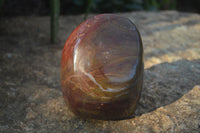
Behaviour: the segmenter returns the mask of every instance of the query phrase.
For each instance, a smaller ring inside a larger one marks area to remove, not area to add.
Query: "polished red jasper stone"
[[[135,25],[127,18],[116,15],[108,14],[101,14],[93,17],[80,24],[72,33],[66,42],[62,53],[61,70],[61,82],[64,99],[70,110],[81,117],[90,118],[114,120],[115,119],[123,119],[132,116],[138,103],[141,91],[143,78],[143,48],[140,35]]]

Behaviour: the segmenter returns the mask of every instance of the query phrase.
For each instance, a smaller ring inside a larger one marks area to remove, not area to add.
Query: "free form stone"
[[[141,90],[142,86],[143,72],[144,67],[143,62],[143,47],[139,32],[134,24],[129,19],[117,15],[107,14],[104,14],[95,16],[87,20],[78,26],[72,33],[67,41],[63,50],[61,66],[61,79],[63,95],[68,107],[77,115],[88,118],[109,119],[121,119],[133,115],[140,97]]]

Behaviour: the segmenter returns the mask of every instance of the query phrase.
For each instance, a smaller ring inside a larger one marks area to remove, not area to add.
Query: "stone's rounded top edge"
[[[128,17],[125,17],[122,15],[117,14],[113,13],[101,13],[103,14],[98,14],[93,16],[115,16],[127,18]]]
[[[140,35],[140,33],[136,25],[132,20],[130,17],[118,14],[112,13],[101,13],[103,14],[98,14],[91,17],[85,20],[85,22],[91,19],[98,19],[102,17],[108,17],[108,19],[115,19],[119,18],[129,21],[137,31],[139,33]]]
[[[86,21],[90,19],[95,18],[107,17],[111,17],[114,18],[112,17],[119,18],[123,18],[129,20],[130,20],[129,17],[124,16],[119,14],[111,13],[101,13],[103,14],[98,14],[90,17],[85,20]]]

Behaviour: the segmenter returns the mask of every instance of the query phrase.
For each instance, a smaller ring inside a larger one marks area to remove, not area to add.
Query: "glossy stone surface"
[[[70,110],[79,116],[87,118],[105,119],[109,120],[122,119],[132,116],[139,100],[142,87],[143,75],[143,47],[139,32],[134,24],[129,19],[117,15],[107,14],[103,14],[91,18],[80,24],[72,33],[66,42],[63,50],[61,64],[61,82],[63,95],[64,99]]]

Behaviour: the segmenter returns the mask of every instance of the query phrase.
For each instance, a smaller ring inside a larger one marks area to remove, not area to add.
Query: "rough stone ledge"
[[[130,125],[131,129],[129,130],[130,132],[134,131],[139,132],[147,132],[151,131],[156,132],[199,132],[200,130],[200,86],[198,85],[193,88],[193,89],[178,100],[173,103],[159,108],[152,112],[144,114],[143,115],[132,120],[130,120]]]

